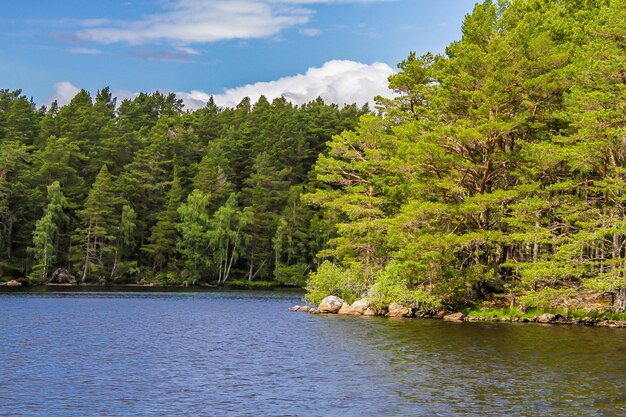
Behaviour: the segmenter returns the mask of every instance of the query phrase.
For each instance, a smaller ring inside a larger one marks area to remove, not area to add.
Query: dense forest
[[[151,282],[165,284],[268,280],[307,287],[309,301],[316,303],[331,293],[351,302],[366,295],[381,306],[396,302],[425,311],[457,308],[495,297],[513,306],[546,309],[567,306],[570,300],[584,298],[589,304],[604,297],[617,312],[626,309],[626,24],[626,3],[622,0],[520,0],[486,1],[465,17],[461,39],[449,45],[443,55],[411,53],[388,82],[397,95],[392,99],[378,98],[375,115],[367,107],[326,105],[321,99],[299,107],[281,99],[244,100],[234,109],[220,109],[211,101],[202,109],[188,113],[174,95],[144,94],[118,104],[105,87],[93,98],[83,90],[66,106],[38,107],[18,91],[0,91],[0,275],[6,278],[27,276],[31,282],[45,282],[54,267],[68,267],[81,282],[104,283]]]
[[[222,283],[233,277],[247,281],[276,279],[281,284],[303,285],[306,274],[317,263],[316,253],[324,248],[333,228],[315,208],[302,205],[299,196],[311,186],[309,171],[331,136],[355,127],[367,107],[327,105],[320,99],[299,107],[279,98],[270,103],[263,97],[253,104],[246,98],[234,109],[220,109],[211,100],[204,108],[188,113],[174,94],[142,94],[118,104],[106,87],[92,98],[87,91],[80,91],[67,106],[38,107],[19,91],[0,90],[0,277],[27,277],[31,283],[46,282],[57,267],[67,268],[79,282],[106,284],[138,283],[177,284]]]
[[[603,297],[619,312],[626,308],[626,21],[626,2],[622,0],[514,0],[478,3],[462,24],[462,38],[448,46],[444,55],[411,55],[399,65],[400,72],[390,78],[390,87],[400,95],[392,100],[379,99],[382,116],[364,115],[356,129],[334,137],[327,153],[321,155],[313,169],[323,186],[303,198],[310,203],[323,208],[336,227],[330,246],[319,255],[329,258],[309,280],[309,300],[316,302],[327,293],[352,301],[367,293],[382,306],[394,301],[426,311],[443,307],[456,308],[500,294],[505,305],[544,309],[570,306],[570,301],[583,299],[588,307]]]

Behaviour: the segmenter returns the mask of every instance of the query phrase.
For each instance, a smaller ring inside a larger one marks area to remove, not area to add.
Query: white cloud
[[[318,36],[322,33],[321,30],[313,28],[304,28],[300,30],[299,33],[305,36],[308,36],[313,37]]]
[[[377,62],[369,65],[347,60],[332,60],[319,67],[308,68],[307,73],[284,77],[274,81],[256,83],[225,90],[218,94],[212,94],[198,90],[193,90],[189,92],[175,92],[177,96],[183,100],[186,109],[192,110],[204,107],[212,95],[216,104],[221,107],[234,107],[245,97],[249,97],[255,103],[262,94],[270,101],[279,97],[283,97],[295,104],[301,105],[321,97],[327,103],[333,103],[340,105],[355,103],[362,105],[366,103],[371,103],[376,95],[387,97],[393,96],[393,92],[388,88],[388,77],[395,72],[391,67],[384,63]],[[48,100],[47,105],[56,99],[60,105],[67,104],[80,89],[67,81],[55,83],[55,94]],[[112,91],[112,95],[118,98],[118,103],[122,100],[135,98],[138,94],[124,90]]]
[[[98,55],[102,53],[99,49],[91,48],[69,48],[68,51],[73,54],[92,55]]]
[[[294,103],[300,105],[321,97],[328,103],[334,103],[340,105],[355,103],[361,105],[373,101],[374,96],[379,95],[388,97],[392,96],[392,92],[388,88],[388,77],[395,72],[391,67],[383,63],[376,63],[369,65],[347,60],[334,60],[326,63],[322,66],[308,69],[306,73],[282,78],[268,82],[260,82],[226,90],[222,93],[213,95],[216,104],[222,107],[234,107],[245,97],[249,97],[254,103],[263,94],[269,101],[281,96]],[[187,108],[195,109],[204,106],[211,95],[202,91],[194,90],[190,92],[176,92],[178,96],[183,99]]]
[[[276,35],[285,29],[293,26],[307,24],[310,20],[313,10],[302,6],[307,5],[337,3],[364,3],[383,2],[391,0],[171,0],[163,11],[148,16],[142,19],[110,22],[104,19],[91,19],[83,24],[85,28],[78,32],[78,36],[85,40],[106,44],[124,42],[135,45],[164,41],[185,44],[183,45],[213,42],[224,40],[264,38]]]
[[[179,47],[178,50],[189,55],[201,55],[201,52],[198,50],[188,47]]]
[[[66,80],[55,84],[54,87],[54,92],[53,96],[48,99],[46,104],[48,105],[56,100],[59,106],[62,106],[70,102],[73,97],[81,90]]]

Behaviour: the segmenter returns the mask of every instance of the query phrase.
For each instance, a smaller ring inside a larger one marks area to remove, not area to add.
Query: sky
[[[354,102],[361,105],[378,95],[389,96],[387,78],[397,70],[397,65],[413,50],[419,55],[428,52],[443,53],[449,43],[460,38],[463,17],[472,10],[476,0],[123,0],[5,0],[0,6],[0,89],[19,89],[39,105],[45,105],[56,99],[61,104],[66,104],[81,87],[93,93],[107,85],[119,99],[130,98],[139,92],[175,92],[189,109],[202,107],[211,95],[221,107],[233,107],[246,95],[254,101],[262,94],[271,100],[282,95],[296,104],[302,104],[320,96],[326,101],[341,105]]]

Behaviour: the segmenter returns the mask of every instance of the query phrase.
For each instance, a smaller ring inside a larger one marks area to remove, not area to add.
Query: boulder
[[[556,317],[554,314],[546,313],[544,313],[537,317],[537,322],[540,323],[550,323],[554,321],[555,321]]]
[[[67,269],[61,268],[57,268],[52,274],[48,284],[70,284],[75,285],[77,282],[74,276],[71,275]]]
[[[409,317],[413,315],[413,312],[411,308],[403,306],[394,302],[390,304],[388,311],[386,315],[388,317]]]
[[[363,315],[368,316],[375,316],[382,315],[382,312],[380,311],[376,308],[372,307],[367,307],[369,308],[366,308],[363,314]]]
[[[351,308],[349,304],[348,303],[344,303],[337,313],[340,315],[346,315],[350,314]]]
[[[354,302],[350,307],[351,307],[351,314],[364,314],[365,310],[369,307],[370,307],[370,299],[367,297],[364,298]]]
[[[440,310],[436,313],[433,316],[433,317],[438,319],[442,319],[447,315],[447,311],[443,310]]]
[[[302,308],[301,307],[300,305],[296,305],[292,307],[291,306],[291,311],[298,311]]]
[[[345,303],[342,299],[336,296],[326,296],[320,303],[317,309],[319,313],[329,313],[334,314],[338,313],[341,308]]]
[[[6,286],[16,287],[14,286],[22,286],[22,283],[18,281],[14,280],[7,281]]]
[[[311,307],[309,306],[301,306],[298,311],[305,312],[309,312],[311,309]]]
[[[461,312],[456,312],[458,313],[454,313],[446,315],[442,318],[445,320],[452,321],[459,321],[464,320],[465,317],[463,313]]]

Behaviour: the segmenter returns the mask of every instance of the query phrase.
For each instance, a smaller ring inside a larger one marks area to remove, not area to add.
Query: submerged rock
[[[442,318],[445,320],[452,321],[459,321],[464,320],[465,316],[462,312],[456,312],[458,313],[454,313],[446,315]]]
[[[342,299],[336,296],[326,296],[320,303],[317,309],[319,313],[329,313],[334,314],[338,313],[341,308],[345,303]]]
[[[413,312],[411,308],[403,306],[394,302],[389,305],[389,307],[388,311],[386,315],[388,317],[409,317],[413,315]]]
[[[301,307],[300,305],[296,305],[292,307],[291,306],[291,311],[299,311]]]

